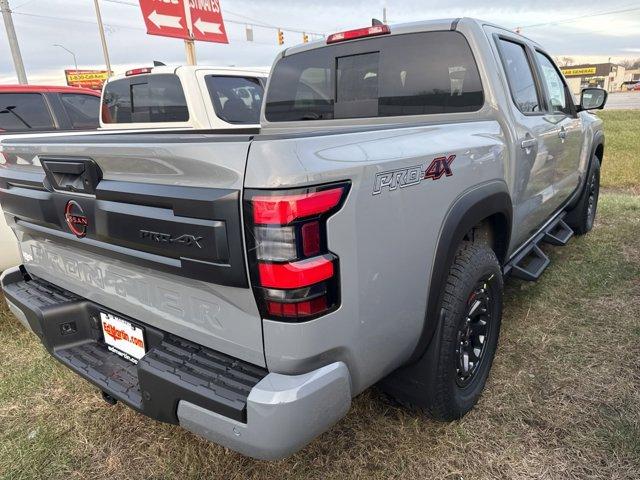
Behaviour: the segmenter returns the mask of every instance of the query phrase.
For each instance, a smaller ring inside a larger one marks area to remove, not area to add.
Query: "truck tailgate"
[[[245,133],[220,135],[190,133],[155,132],[147,133],[96,134],[64,137],[45,137],[3,141],[0,159],[0,199],[7,221],[18,237],[24,264],[28,272],[115,311],[152,326],[251,363],[264,366],[261,320],[248,280],[242,234],[241,203],[244,172],[251,136]]]

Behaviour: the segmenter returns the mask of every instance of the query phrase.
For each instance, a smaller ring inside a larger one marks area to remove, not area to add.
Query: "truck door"
[[[536,48],[535,56],[544,88],[548,112],[545,119],[555,126],[555,135],[549,138],[550,150],[554,158],[555,172],[554,177],[555,193],[553,202],[554,208],[559,208],[564,201],[571,195],[579,183],[579,166],[582,148],[582,122],[577,113],[567,86],[554,63],[545,53]]]
[[[558,137],[558,126],[549,121],[546,109],[545,99],[531,49],[519,40],[503,34],[496,34],[494,36],[507,81],[513,105],[512,112],[515,134],[513,152],[515,160],[513,167],[514,241],[520,243],[525,240],[552,214],[555,207],[553,202],[555,193],[554,186],[555,165],[552,150],[555,141]]]

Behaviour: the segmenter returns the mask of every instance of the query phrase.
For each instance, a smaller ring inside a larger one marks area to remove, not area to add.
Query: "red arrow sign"
[[[190,38],[184,10],[183,0],[140,0],[140,5],[148,34],[187,39]]]
[[[193,38],[196,40],[220,43],[228,43],[228,41],[225,29],[219,0],[187,0],[189,3]]]

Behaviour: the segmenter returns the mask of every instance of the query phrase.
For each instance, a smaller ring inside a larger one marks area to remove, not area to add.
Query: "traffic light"
[[[278,43],[279,45],[283,45],[284,44],[284,40],[283,31],[279,29],[278,30],[277,34],[278,36]]]
[[[305,33],[303,31],[303,43],[308,43],[309,41],[309,36]]]

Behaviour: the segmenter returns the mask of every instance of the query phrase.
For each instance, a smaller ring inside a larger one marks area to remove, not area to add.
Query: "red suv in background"
[[[17,133],[69,130],[86,130],[97,129],[99,125],[100,92],[88,89],[73,87],[43,86],[32,85],[0,85],[0,133],[6,132]]]

